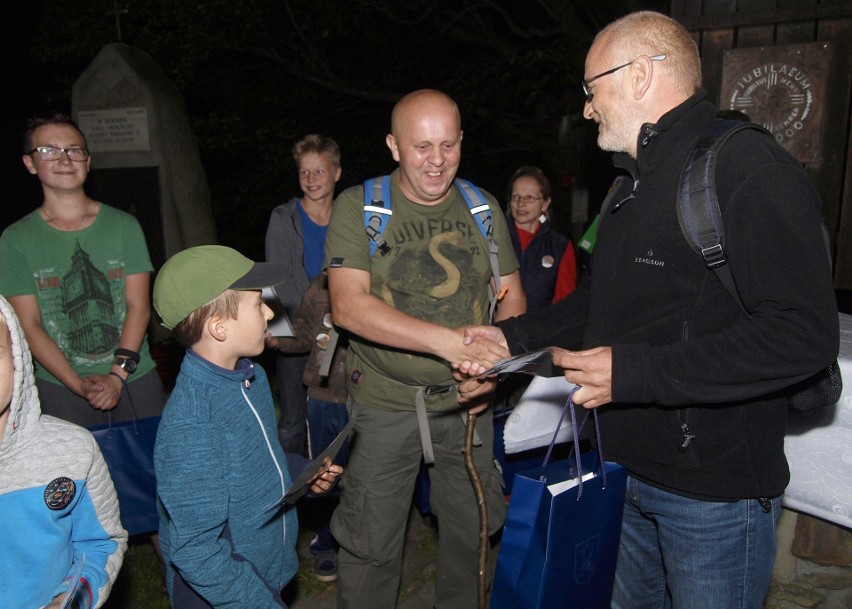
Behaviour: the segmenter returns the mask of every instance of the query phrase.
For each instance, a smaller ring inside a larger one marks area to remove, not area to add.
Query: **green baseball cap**
[[[171,257],[162,267],[156,277],[153,290],[153,306],[162,319],[162,326],[172,329],[194,311],[214,299],[227,289],[242,290],[255,290],[278,285],[286,279],[286,265],[254,262],[232,248],[216,245],[204,245],[186,249]]]

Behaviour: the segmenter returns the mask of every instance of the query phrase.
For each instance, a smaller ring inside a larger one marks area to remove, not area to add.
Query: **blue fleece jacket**
[[[160,515],[160,541],[167,572],[167,584],[173,601],[176,571],[193,590],[213,607],[250,607],[259,609],[283,606],[278,593],[297,571],[296,543],[298,528],[295,510],[279,508],[279,503],[291,483],[285,456],[278,440],[272,397],[265,371],[247,359],[240,360],[236,371],[219,368],[188,349],[174,389],[164,411],[155,446],[155,457]]]

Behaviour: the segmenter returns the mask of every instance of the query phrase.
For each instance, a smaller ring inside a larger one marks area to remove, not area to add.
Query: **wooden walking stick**
[[[479,609],[486,609],[487,597],[487,584],[488,550],[489,543],[488,534],[488,517],[484,486],[477,470],[473,455],[473,445],[477,415],[468,411],[464,450],[466,468],[472,483],[478,507],[480,519],[480,531],[479,535],[480,543],[478,595]],[[508,286],[500,287],[500,276],[496,269],[498,268],[496,244],[488,238],[492,271],[494,275],[492,285],[494,297],[489,314],[489,320],[493,321],[496,304],[503,298],[508,290]]]
[[[484,488],[473,457],[473,442],[477,415],[472,413],[468,412],[464,450],[466,468],[472,483],[479,511],[480,521],[480,533],[479,582],[478,591],[479,609],[486,609],[487,587],[488,541],[488,522],[487,507]]]

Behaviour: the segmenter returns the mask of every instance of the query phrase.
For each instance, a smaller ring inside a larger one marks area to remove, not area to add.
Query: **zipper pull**
[[[682,443],[679,445],[678,450],[679,452],[684,453],[687,451],[691,443],[695,437],[689,429],[688,424],[684,422],[681,425],[681,431],[683,439]]]

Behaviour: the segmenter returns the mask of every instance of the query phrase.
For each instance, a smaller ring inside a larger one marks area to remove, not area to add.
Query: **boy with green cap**
[[[261,608],[285,606],[279,593],[297,571],[296,544],[298,529],[295,510],[282,507],[281,499],[292,484],[286,460],[299,456],[285,455],[279,442],[271,393],[264,369],[247,359],[263,352],[267,323],[274,315],[261,298],[261,289],[281,283],[287,274],[283,265],[253,262],[229,247],[210,245],[186,249],[165,262],[154,283],[154,307],[180,343],[188,347],[175,386],[162,417],[155,448],[161,544],[171,605],[182,609],[233,606]],[[330,489],[343,469],[331,463],[310,481],[310,489],[318,494]]]

